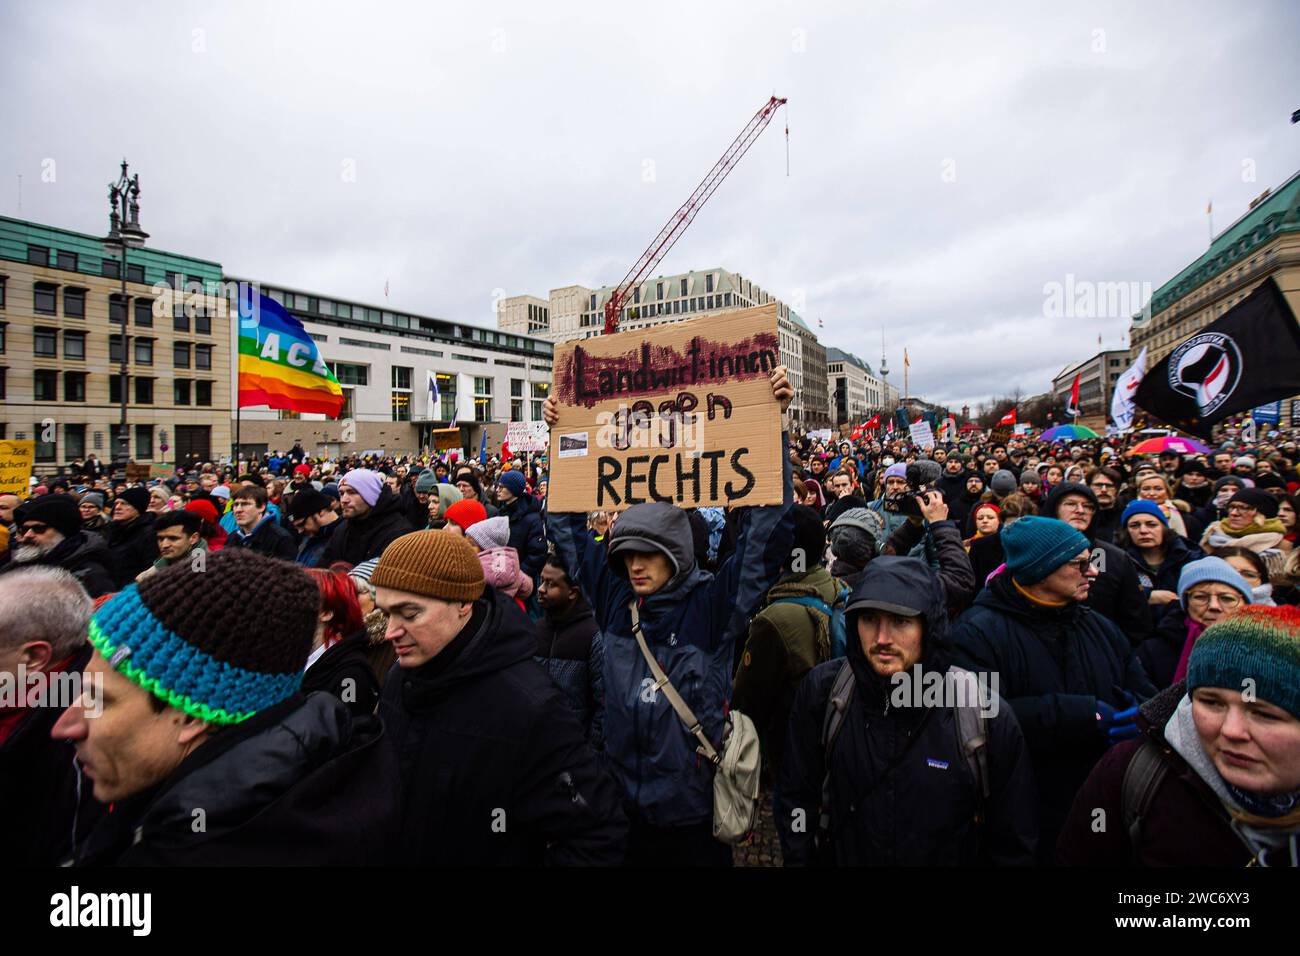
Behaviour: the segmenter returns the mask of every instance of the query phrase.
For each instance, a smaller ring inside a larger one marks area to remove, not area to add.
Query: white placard
[[[549,438],[549,430],[544,421],[516,422],[512,421],[508,424],[507,433],[507,442],[512,453],[531,452],[545,452],[548,446]]]
[[[909,428],[912,442],[916,445],[923,448],[933,448],[935,444],[934,438],[930,424],[926,421],[910,424]]]

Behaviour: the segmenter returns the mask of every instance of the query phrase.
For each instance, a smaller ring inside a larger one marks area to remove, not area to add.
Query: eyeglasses
[[[1108,481],[1103,482],[1101,481],[1097,481],[1092,483],[1090,487],[1096,490],[1112,490],[1117,486],[1113,483]]]
[[[1066,562],[1064,566],[1071,567],[1078,571],[1082,575],[1086,575],[1092,566],[1092,560],[1091,555]]]
[[[1091,502],[1083,501],[1067,501],[1061,503],[1058,507],[1062,510],[1069,510],[1090,512],[1095,511],[1095,507]]]
[[[1193,606],[1206,607],[1213,601],[1226,610],[1235,609],[1243,603],[1242,598],[1236,594],[1199,593],[1189,596],[1188,603]]]
[[[1228,505],[1227,510],[1228,514],[1239,513],[1253,513],[1257,511],[1255,507],[1243,504],[1238,503]]]
[[[25,524],[19,529],[19,537],[29,534],[41,535],[46,533],[49,529],[50,525],[34,522]]]

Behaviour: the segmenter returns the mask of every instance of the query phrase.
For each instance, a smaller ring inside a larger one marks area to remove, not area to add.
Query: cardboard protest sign
[[[174,476],[177,465],[169,463],[154,463],[149,466],[149,478],[162,480],[171,478]]]
[[[543,452],[547,451],[549,440],[548,429],[544,421],[520,422],[513,421],[508,424],[507,435],[507,441],[511,453],[538,452]]]
[[[911,439],[914,444],[922,448],[934,448],[935,442],[930,423],[925,421],[911,424],[909,427]]]
[[[435,451],[458,450],[462,447],[461,431],[457,428],[431,430],[433,446]]]
[[[556,512],[618,510],[655,499],[687,507],[734,504],[747,506],[781,503],[783,496],[780,406],[771,393],[770,372],[780,364],[776,305],[768,305],[715,316],[556,345],[552,393],[558,402],[559,422],[551,429],[549,510]]]
[[[30,479],[33,473],[35,440],[0,440],[0,494],[13,494],[25,497],[31,493]]]
[[[1009,441],[1012,435],[1012,431],[1010,426],[1000,426],[991,430],[989,437],[989,445],[1004,444]]]
[[[150,476],[150,465],[146,463],[141,463],[129,462],[125,467],[125,477],[127,482],[144,482],[148,480]]]

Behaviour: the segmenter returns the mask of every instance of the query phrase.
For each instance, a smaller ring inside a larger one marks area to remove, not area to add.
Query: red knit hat
[[[487,516],[485,508],[479,501],[470,499],[462,499],[449,506],[444,513],[446,520],[453,522],[465,532],[476,523],[486,520]]]
[[[993,510],[995,513],[1000,515],[1000,508],[995,504],[991,502],[982,502],[975,507],[972,513],[977,513],[980,509],[987,508]]]
[[[198,514],[204,520],[215,525],[218,521],[218,514],[215,507],[209,501],[202,499],[189,502],[185,506],[185,510],[191,512]]]
[[[312,470],[311,466],[304,463],[297,465],[294,469],[294,475],[305,475],[310,476]]]

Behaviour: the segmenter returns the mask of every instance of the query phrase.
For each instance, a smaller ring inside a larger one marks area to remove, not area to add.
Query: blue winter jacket
[[[682,509],[656,501],[635,506],[619,516],[607,540],[611,546],[627,536],[641,539],[648,547],[667,552],[678,571],[664,588],[640,602],[642,633],[661,667],[716,745],[721,739],[731,691],[735,639],[745,631],[794,546],[789,456],[783,456],[784,504],[742,509],[736,549],[713,575],[696,567],[688,516]],[[712,818],[712,766],[696,753],[697,740],[689,735],[664,695],[654,687],[654,679],[633,635],[629,602],[635,599],[620,558],[610,562],[605,547],[587,534],[585,513],[555,513],[548,510],[548,530],[555,547],[594,608],[604,644],[604,744],[606,764],[621,787],[628,810],[646,824],[664,827],[700,824]]]

